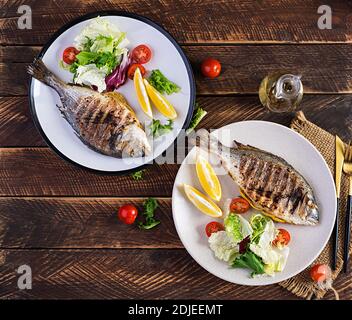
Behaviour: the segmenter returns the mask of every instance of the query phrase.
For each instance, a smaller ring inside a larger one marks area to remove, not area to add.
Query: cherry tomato
[[[124,205],[118,209],[118,216],[119,220],[126,224],[133,224],[138,214],[138,210],[137,209],[134,205]]]
[[[137,63],[142,64],[144,64],[150,61],[152,56],[152,52],[150,48],[146,45],[142,44],[144,45],[140,45],[133,49],[132,54],[132,60]]]
[[[312,267],[310,271],[310,275],[313,281],[318,282],[322,282],[324,281],[331,276],[331,270],[327,265],[323,264],[317,264]]]
[[[291,236],[290,238],[290,233],[285,229],[278,229],[279,232],[276,237],[273,241],[273,245],[278,246],[286,246],[290,242]]]
[[[205,230],[208,237],[210,237],[212,233],[216,233],[216,232],[224,230],[224,226],[221,223],[214,221],[211,222],[206,225],[206,226]]]
[[[143,78],[144,74],[145,76],[146,70],[141,64],[137,64],[137,63],[135,64],[131,64],[128,70],[127,74],[129,79],[133,80],[134,74],[136,69],[139,68],[139,69]]]
[[[244,213],[248,211],[250,207],[249,203],[246,199],[242,198],[233,198],[230,205],[230,211],[235,213],[240,214]]]
[[[80,51],[73,47],[67,47],[63,52],[63,61],[67,64],[71,64],[76,60],[76,56]]]
[[[201,71],[202,73],[205,77],[214,78],[218,77],[221,71],[221,65],[219,61],[215,59],[211,58],[208,58],[204,60],[201,65]]]

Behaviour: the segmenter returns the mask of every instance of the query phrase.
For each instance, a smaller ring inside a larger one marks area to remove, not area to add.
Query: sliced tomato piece
[[[146,69],[140,64],[134,63],[136,64],[131,64],[128,70],[127,74],[129,79],[133,80],[135,71],[138,67],[139,69],[141,73],[141,74],[143,78],[146,72]]]
[[[291,237],[289,232],[285,229],[278,229],[279,232],[276,237],[273,241],[273,245],[278,246],[276,247],[285,246],[289,244]]]
[[[67,64],[72,64],[76,59],[76,55],[79,54],[80,51],[73,47],[69,47],[65,49],[63,53],[63,61]]]
[[[211,222],[206,225],[206,226],[205,230],[208,237],[210,237],[212,233],[215,233],[219,231],[223,231],[224,230],[224,226],[221,223],[214,221]]]
[[[250,205],[248,201],[246,199],[238,197],[239,198],[236,198],[232,199],[230,206],[230,211],[238,214],[242,214],[248,211],[250,207]]]
[[[146,45],[142,44],[133,49],[132,54],[132,60],[137,63],[140,64],[144,64],[150,61],[152,56],[152,52],[150,48]]]

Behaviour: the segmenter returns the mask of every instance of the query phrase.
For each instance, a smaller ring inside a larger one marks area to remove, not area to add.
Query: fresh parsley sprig
[[[156,138],[169,132],[172,131],[173,127],[173,121],[170,119],[169,119],[167,124],[161,124],[160,120],[153,119],[153,120],[150,126],[150,129],[153,137]]]
[[[156,209],[158,206],[157,200],[155,198],[149,197],[144,203],[144,211],[142,212],[142,216],[143,216],[145,221],[143,222],[139,222],[138,225],[140,229],[148,230],[156,226],[160,223],[160,221],[155,219],[154,217],[154,213]]]
[[[138,180],[142,180],[143,178],[143,174],[144,176],[145,169],[143,169],[132,173],[131,175],[132,179],[138,181]]]

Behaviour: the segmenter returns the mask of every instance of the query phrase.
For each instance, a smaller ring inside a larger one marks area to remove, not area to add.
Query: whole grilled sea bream
[[[221,144],[217,139],[210,135],[207,136],[211,138],[209,142],[210,152],[214,153],[220,158],[222,165],[240,188],[243,196],[250,202],[252,206],[277,221],[301,225],[316,225],[319,221],[319,216],[318,207],[312,189],[305,179],[290,165],[283,159],[270,153],[250,146],[246,146],[236,142],[234,148],[229,148]]]
[[[105,93],[101,94],[88,88],[65,83],[56,77],[53,73],[49,71],[41,60],[35,59],[33,63],[29,65],[27,69],[28,73],[38,80],[53,88],[59,95],[63,106],[58,106],[64,117],[71,125],[81,140],[91,148],[101,153],[119,158],[124,157],[142,157],[151,153],[151,148],[144,131],[134,112],[125,99],[121,94],[114,92]]]

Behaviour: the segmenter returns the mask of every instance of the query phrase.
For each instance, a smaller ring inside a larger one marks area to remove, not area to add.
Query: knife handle
[[[345,230],[344,249],[344,273],[347,273],[348,267],[349,252],[350,234],[351,211],[352,205],[352,195],[348,195],[347,206],[346,216],[345,223]]]
[[[338,247],[338,233],[339,229],[338,225],[339,219],[339,198],[337,198],[336,218],[333,232],[333,249],[332,266],[333,270],[336,270],[337,257]]]

